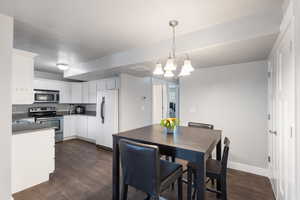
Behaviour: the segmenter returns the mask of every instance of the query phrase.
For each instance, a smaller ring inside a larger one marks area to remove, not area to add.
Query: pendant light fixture
[[[164,75],[164,77],[168,78],[175,77],[174,72],[176,72],[177,68],[176,57],[176,53],[175,28],[178,24],[178,21],[174,20],[170,20],[172,21],[169,21],[169,25],[172,29],[173,35],[172,42],[172,46],[171,53],[170,53],[165,65],[163,69],[161,63],[157,63],[154,71],[153,72],[154,75]],[[190,75],[193,70],[194,72],[194,69],[191,64],[191,61],[188,55],[187,55],[185,61],[184,59],[184,63],[178,76],[185,76]]]

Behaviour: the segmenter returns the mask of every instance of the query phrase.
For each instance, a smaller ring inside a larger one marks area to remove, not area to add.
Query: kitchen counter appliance
[[[40,124],[45,124],[55,127],[55,141],[58,142],[63,141],[63,116],[59,115],[57,115],[55,107],[32,107],[31,109],[30,107],[28,111],[30,116],[35,118],[35,123]]]
[[[85,112],[85,107],[81,106],[76,106],[75,109],[75,114],[84,114]]]
[[[55,90],[46,90],[34,89],[34,102],[37,103],[59,103],[60,97],[60,92]]]

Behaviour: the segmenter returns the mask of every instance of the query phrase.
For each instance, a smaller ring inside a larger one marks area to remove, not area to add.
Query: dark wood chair
[[[208,129],[214,129],[214,126],[210,124],[201,123],[193,122],[188,122],[188,126],[191,127],[203,128]]]
[[[220,189],[215,189],[207,188],[208,191],[213,192],[217,194],[217,196],[220,196],[222,200],[227,200],[227,167],[229,152],[230,140],[226,137],[224,141],[224,148],[222,157],[221,161],[216,160],[212,159],[208,159],[206,163],[206,176],[212,180],[216,180],[220,181],[221,185]],[[196,176],[196,175],[194,168],[196,167],[189,163],[188,168],[188,175],[189,179],[188,186],[188,192],[190,192],[187,196],[191,195],[191,191],[193,186],[192,175]],[[195,192],[194,190],[193,199],[195,198]]]
[[[123,178],[122,183],[122,200],[127,200],[128,186],[131,186],[147,194],[147,199],[154,198],[152,199],[158,200],[161,193],[162,192],[170,187],[174,183],[177,181],[178,188],[177,193],[177,199],[182,200],[182,165],[163,160],[160,160],[160,155],[158,147],[153,145],[148,145],[126,140],[122,139],[119,142],[121,161]]]

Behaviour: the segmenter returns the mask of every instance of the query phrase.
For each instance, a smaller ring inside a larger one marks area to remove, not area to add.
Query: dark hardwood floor
[[[13,195],[15,200],[107,200],[111,199],[112,181],[112,153],[104,150],[99,150],[92,144],[78,140],[72,140],[57,144],[56,145],[56,171],[51,177],[49,182],[46,182],[39,185]],[[233,200],[274,200],[273,193],[269,182],[267,178],[234,170],[229,170],[228,177],[228,188],[229,194],[228,199]],[[144,199],[146,195],[131,188],[130,187],[128,199],[135,200]],[[176,199],[175,192],[170,190],[163,193],[163,197],[167,199],[174,200]],[[212,200],[216,199],[215,195],[208,192],[207,193],[208,200]],[[184,191],[186,193],[186,187],[184,183]],[[184,200],[186,198],[186,194],[184,193]]]

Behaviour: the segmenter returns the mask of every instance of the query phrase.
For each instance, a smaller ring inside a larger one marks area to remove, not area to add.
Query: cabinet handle
[[[102,123],[103,125],[105,120],[104,113],[104,109],[105,101],[105,97],[102,97],[101,108],[101,115]]]

